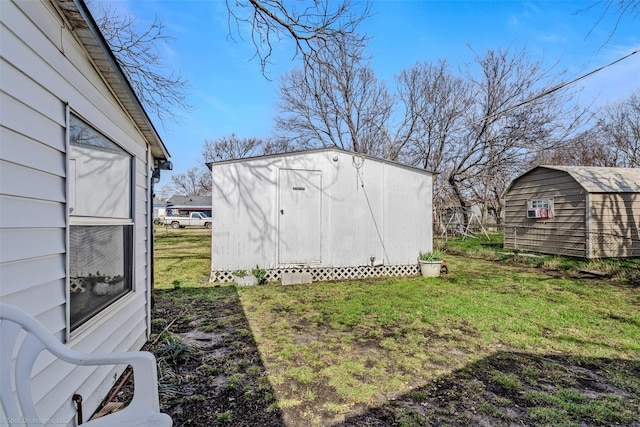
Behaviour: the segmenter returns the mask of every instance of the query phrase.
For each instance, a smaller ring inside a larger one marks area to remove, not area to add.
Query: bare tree
[[[603,141],[595,128],[592,128],[580,133],[574,137],[568,140],[567,144],[557,147],[550,147],[547,149],[536,152],[529,163],[528,168],[532,168],[539,165],[554,165],[587,166],[614,167],[620,166],[619,154]]]
[[[640,90],[636,90],[624,101],[603,107],[592,116],[594,120],[592,127],[572,138],[563,146],[551,148],[537,153],[531,161],[530,165],[535,166],[540,164],[615,167],[640,167]]]
[[[265,140],[262,149],[263,151],[263,155],[277,154],[290,152],[299,149],[290,138],[280,138],[276,137]]]
[[[287,4],[281,0],[226,0],[229,14],[229,32],[232,39],[235,35],[241,38],[243,24],[249,24],[252,40],[264,75],[273,50],[273,44],[284,38],[291,38],[295,44],[294,56],[301,55],[305,66],[315,60],[317,54],[336,42],[351,45],[362,45],[367,38],[357,33],[357,26],[371,13],[368,1],[360,3],[349,0],[334,1],[330,0],[305,0]],[[109,4],[89,1],[89,5],[100,29],[137,95],[145,107],[152,112],[164,123],[177,117],[176,110],[189,110],[186,95],[188,83],[179,73],[167,70],[159,50],[160,44],[169,42],[172,38],[166,33],[164,25],[156,18],[149,24],[143,24],[128,14],[123,15]]]
[[[453,139],[459,137],[463,124],[464,112],[470,107],[472,102],[468,85],[464,80],[453,75],[445,61],[440,61],[436,64],[417,63],[407,70],[402,71],[396,78],[397,98],[404,108],[403,120],[398,128],[397,146],[404,149],[402,160],[428,170],[440,171],[447,159],[449,146],[453,144]]]
[[[596,128],[597,134],[603,146],[607,147],[609,151],[617,155],[617,166],[624,167],[640,167],[640,90],[636,90],[627,100],[614,105],[604,107],[596,114],[597,119]]]
[[[402,117],[397,129],[393,149],[400,149],[399,159],[405,162],[425,169],[439,172],[434,177],[434,205],[436,217],[441,219],[447,213],[446,208],[459,204],[452,196],[448,183],[450,147],[454,144],[454,139],[460,137],[464,117],[463,112],[471,106],[468,84],[464,80],[453,75],[445,61],[440,61],[436,64],[426,63],[417,63],[396,76],[396,116]]]
[[[333,146],[352,151],[384,156],[384,142],[393,101],[384,83],[377,80],[371,68],[366,65],[361,65],[363,47],[355,47],[339,43],[332,49],[319,53],[316,62],[305,70],[295,69],[285,74],[281,80],[279,108],[282,114],[276,118],[276,129],[282,136],[291,138],[301,147]]]
[[[237,159],[260,155],[262,152],[263,141],[258,138],[240,138],[233,132],[231,135],[222,137],[216,140],[206,139],[203,144],[202,156],[204,163],[232,159]]]
[[[320,53],[339,42],[346,46],[361,46],[367,38],[357,32],[357,27],[371,13],[368,1],[360,3],[349,0],[301,0],[287,4],[282,0],[226,0],[229,13],[229,36],[242,38],[242,29],[245,23],[250,27],[251,37],[264,75],[273,51],[273,45],[284,38],[291,38],[295,44],[294,57],[300,55],[305,66],[315,61]]]
[[[177,118],[176,109],[181,110],[189,109],[186,99],[186,91],[189,83],[177,73],[167,70],[162,56],[159,52],[159,45],[169,42],[172,38],[166,34],[164,25],[156,18],[148,25],[142,24],[130,15],[122,15],[110,5],[99,2],[94,6],[96,22],[106,40],[114,54],[116,60],[126,75],[140,101],[150,111],[154,113],[162,123]]]
[[[194,166],[185,173],[179,173],[171,175],[171,182],[165,185],[160,189],[160,193],[165,194],[177,194],[187,196],[202,196],[211,194],[211,173],[198,166]]]
[[[607,16],[612,15],[616,18],[613,26],[610,30],[609,34],[603,45],[609,42],[626,16],[632,20],[640,16],[640,0],[597,0],[585,8],[577,12],[580,13],[585,13],[594,10],[599,10],[599,16],[587,35],[588,36],[592,33],[597,26],[601,24],[602,20]]]
[[[253,137],[247,138],[239,138],[234,132],[230,135],[221,137],[214,141],[209,139],[205,140],[203,144],[202,156],[204,164],[211,162],[250,157],[271,154],[282,153],[292,151],[296,149],[295,145],[288,139],[284,138],[274,138],[262,139]]]
[[[467,75],[474,103],[465,113],[465,134],[449,147],[452,155],[449,161],[451,169],[447,179],[452,192],[462,207],[468,207],[472,203],[479,203],[483,208],[483,220],[486,216],[489,199],[500,190],[503,180],[503,175],[523,164],[530,153],[550,147],[564,144],[575,128],[581,115],[563,90],[550,91],[554,86],[553,77],[537,63],[528,61],[525,49],[512,53],[508,50],[489,50],[482,56],[476,55],[475,60],[477,71],[468,66]]]

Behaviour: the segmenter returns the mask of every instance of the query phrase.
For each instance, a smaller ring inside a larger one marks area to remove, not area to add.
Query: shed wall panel
[[[505,248],[533,251],[543,253],[582,257],[586,257],[586,192],[572,177],[565,172],[541,168],[516,179],[505,196],[505,231],[504,244]],[[553,199],[553,218],[545,219],[535,219],[527,218],[527,202],[531,199]]]
[[[236,163],[230,163],[214,169],[212,176],[213,181],[212,200],[213,205],[212,220],[214,225],[212,238],[215,243],[212,247],[212,262],[217,270],[232,270],[253,267],[257,264],[264,268],[277,268],[277,261],[275,249],[277,244],[277,171],[272,170],[268,164],[256,163],[249,168],[243,168]]]
[[[431,178],[429,174],[410,170],[368,158],[363,162],[356,156],[337,150],[322,150],[211,164],[213,184],[212,199],[213,212],[212,271],[248,270],[258,265],[263,268],[281,268],[277,257],[278,235],[278,171],[282,169],[322,171],[321,263],[316,267],[349,267],[370,265],[372,257],[387,264],[396,265],[416,264],[419,251],[431,248]]]
[[[334,181],[327,189],[331,206],[331,225],[328,232],[332,238],[331,247],[331,254],[328,267],[341,267],[369,265],[371,256],[389,263],[385,258],[383,246],[384,227],[385,223],[384,214],[384,167],[382,163],[369,160],[361,161],[356,155],[355,160],[351,156],[340,153]],[[356,167],[354,162],[362,162],[361,166]]]
[[[385,207],[384,237],[386,250],[389,255],[391,265],[406,264],[418,257],[420,251],[432,251],[432,233],[434,228],[430,226],[432,215],[432,176],[420,174],[403,169],[385,165],[384,191]]]
[[[640,193],[624,193],[618,194],[604,193],[602,194],[593,194],[589,197],[591,201],[590,212],[590,258],[614,257],[640,257]]]

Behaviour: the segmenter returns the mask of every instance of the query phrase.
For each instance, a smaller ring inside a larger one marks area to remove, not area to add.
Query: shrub
[[[265,269],[261,269],[257,264],[256,267],[252,270],[252,274],[257,280],[257,284],[262,284],[266,283],[266,271]]]

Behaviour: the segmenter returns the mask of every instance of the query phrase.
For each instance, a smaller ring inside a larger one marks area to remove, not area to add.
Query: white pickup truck
[[[174,229],[177,229],[183,227],[202,227],[210,229],[212,225],[212,218],[208,217],[204,214],[200,212],[193,212],[188,216],[169,216],[165,217],[164,222],[165,226],[169,226]]]

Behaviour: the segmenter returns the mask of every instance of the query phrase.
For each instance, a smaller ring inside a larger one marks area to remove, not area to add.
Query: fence
[[[268,282],[281,280],[283,273],[310,273],[313,281],[324,281],[358,279],[388,277],[408,277],[420,275],[420,268],[416,260],[416,264],[404,265],[363,266],[345,267],[286,267],[266,270],[266,279]],[[210,281],[227,283],[235,281],[233,271],[222,270],[211,272]]]
[[[505,225],[504,230],[504,247],[516,250],[524,250],[542,253],[588,258],[625,257],[640,257],[640,237],[638,228],[630,228],[624,233],[593,231],[588,232],[583,228],[538,227],[520,224],[521,225]]]

